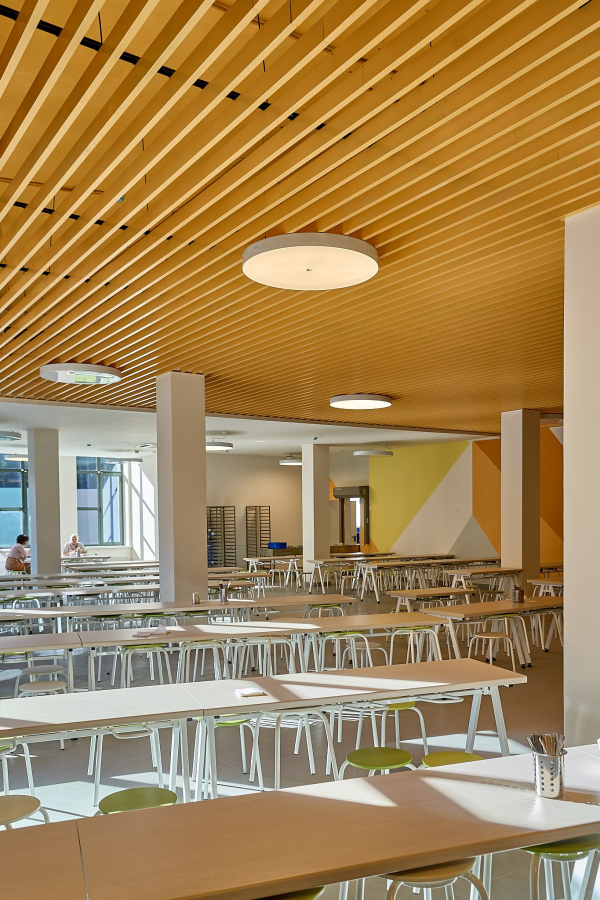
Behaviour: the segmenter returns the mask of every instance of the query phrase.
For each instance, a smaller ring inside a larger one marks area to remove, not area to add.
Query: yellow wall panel
[[[371,517],[371,539],[382,552],[388,551],[468,446],[466,441],[395,448],[393,458],[371,457],[369,474]]]

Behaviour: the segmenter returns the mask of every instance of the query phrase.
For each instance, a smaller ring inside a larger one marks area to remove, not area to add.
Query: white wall
[[[568,745],[591,743],[600,737],[600,658],[597,639],[598,591],[593,572],[600,542],[600,480],[598,476],[598,449],[600,445],[600,354],[600,206],[567,219],[565,226],[565,332],[564,353],[565,375],[564,411],[564,519],[565,641],[564,653],[565,725]]]
[[[236,537],[238,562],[241,562],[246,553],[245,506],[262,505],[271,506],[271,536],[273,541],[284,541],[289,545],[298,546],[302,540],[301,479],[301,467],[278,466],[278,457],[228,455],[207,455],[207,506],[236,505]]]

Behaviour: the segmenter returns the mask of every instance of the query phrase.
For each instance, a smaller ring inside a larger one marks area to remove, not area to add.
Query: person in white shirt
[[[88,553],[84,546],[79,540],[77,534],[72,534],[69,542],[66,543],[63,548],[63,556],[69,556],[77,553],[84,554]]]

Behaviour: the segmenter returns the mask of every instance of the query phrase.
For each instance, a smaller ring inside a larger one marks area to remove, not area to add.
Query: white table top
[[[137,723],[264,710],[300,708],[337,702],[390,698],[526,683],[527,676],[471,659],[461,659],[330,672],[285,674],[276,676],[164,685],[0,700],[0,737],[6,737],[52,733],[65,730],[83,730],[99,726]],[[249,698],[238,697],[235,690],[255,687],[263,692],[264,696]]]
[[[394,590],[389,592],[390,596],[401,597],[407,597],[413,599],[419,599],[438,598],[454,596],[464,596],[475,593],[474,589],[455,587],[434,587],[436,588],[412,589],[406,589]]]
[[[89,818],[77,821],[90,900],[110,900],[119,895],[131,900],[209,900],[251,900],[290,891],[527,846],[536,843],[577,837],[600,831],[600,760],[596,746],[569,750],[566,762],[566,795],[561,801],[537,798],[532,785],[532,757],[528,754],[440,768],[325,783],[230,798],[222,801],[185,804],[121,815]],[[165,860],[164,864],[152,866],[151,877],[140,877],[150,860]],[[260,822],[260,827],[248,828],[248,822]]]

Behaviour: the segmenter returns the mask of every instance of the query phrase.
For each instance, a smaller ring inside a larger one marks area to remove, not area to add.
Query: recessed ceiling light
[[[21,433],[14,431],[4,430],[0,430],[0,441],[15,441],[21,439]]]
[[[270,237],[256,242],[244,250],[242,264],[244,274],[255,282],[273,287],[292,290],[326,290],[343,288],[366,282],[378,272],[378,254],[376,249],[365,241],[339,234],[301,232]]]
[[[40,369],[40,376],[46,380],[57,382],[84,386],[107,385],[120,381],[122,376],[119,370],[112,367],[96,365],[75,363],[66,363],[64,364],[53,364],[43,365]]]
[[[378,450],[370,448],[371,449],[354,451],[353,454],[355,456],[379,456],[388,457],[393,456],[393,451],[384,449]]]
[[[384,395],[370,394],[346,394],[344,395],[337,395],[330,398],[330,406],[334,408],[356,410],[365,410],[385,408],[391,406],[392,400],[388,397]]]
[[[301,466],[302,462],[301,458],[289,454],[289,455],[284,458],[279,460],[279,465],[284,466]]]

